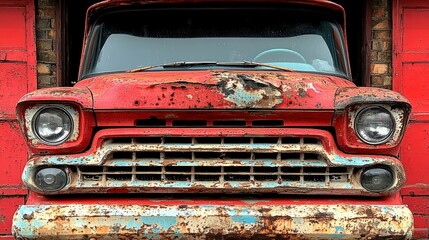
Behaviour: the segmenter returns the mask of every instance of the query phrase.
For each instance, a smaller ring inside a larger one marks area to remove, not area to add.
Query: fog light
[[[35,183],[36,185],[40,190],[49,192],[58,191],[65,187],[67,183],[67,175],[64,170],[63,170],[59,168],[43,168],[36,173],[35,178]]]
[[[361,185],[367,190],[371,192],[382,192],[387,190],[393,185],[394,181],[394,177],[391,171],[385,168],[381,167],[373,167],[375,168],[371,168],[364,170],[361,176]]]

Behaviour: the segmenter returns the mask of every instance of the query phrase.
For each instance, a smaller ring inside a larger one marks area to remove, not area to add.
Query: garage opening
[[[62,58],[62,70],[61,77],[62,81],[65,86],[72,86],[78,78],[78,73],[81,54],[86,11],[89,6],[98,2],[100,0],[74,1],[61,0],[61,39],[62,47],[61,52]],[[367,29],[369,25],[367,20],[370,16],[366,15],[370,13],[368,6],[368,0],[360,1],[338,0],[333,1],[341,5],[345,8],[347,16],[347,28],[349,52],[351,64],[353,80],[359,86],[366,85],[369,81],[369,55],[370,29]]]

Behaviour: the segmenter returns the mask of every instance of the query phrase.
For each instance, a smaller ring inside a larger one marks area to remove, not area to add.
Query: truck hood
[[[266,71],[219,71],[206,70],[204,71],[174,71],[109,74],[86,79],[79,82],[75,87],[88,87],[92,93],[94,110],[110,109],[114,110],[125,109],[262,109],[292,109],[303,110],[307,109],[334,110],[335,95],[338,88],[355,87],[353,83],[344,79],[328,76],[294,72]]]

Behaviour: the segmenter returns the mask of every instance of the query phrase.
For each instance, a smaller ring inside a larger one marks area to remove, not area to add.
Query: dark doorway
[[[61,78],[64,85],[67,86],[72,86],[76,82],[78,78],[80,59],[81,56],[85,25],[86,12],[89,6],[101,1],[99,0],[73,1],[61,0],[61,13],[62,17],[61,21],[62,45],[62,53],[61,51],[62,59],[62,74]]]
[[[62,22],[62,63],[62,74],[61,78],[64,86],[72,86],[77,80],[82,47],[83,36],[85,24],[85,17],[87,8],[93,4],[101,1],[99,0],[73,1],[61,0]],[[359,86],[367,84],[369,73],[369,54],[370,30],[368,26],[370,27],[369,17],[370,11],[368,11],[368,0],[357,1],[343,0],[332,0],[345,8],[347,16],[347,29],[349,50],[353,79],[355,83]]]
[[[369,6],[368,0],[353,1],[347,0],[332,0],[335,2],[343,6],[346,12],[347,29],[347,36],[350,60],[351,64],[353,80],[358,86],[362,86],[369,82],[369,71],[370,37],[371,39],[370,30],[371,22],[366,19],[370,19],[370,12],[368,8]]]

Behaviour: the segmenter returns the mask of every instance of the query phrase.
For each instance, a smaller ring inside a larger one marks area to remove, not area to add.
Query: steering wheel
[[[253,60],[255,62],[285,62],[286,57],[290,57],[289,59],[293,61],[291,62],[307,63],[306,60],[303,55],[293,50],[288,49],[284,49],[278,48],[280,49],[270,49],[262,52],[257,55]]]

